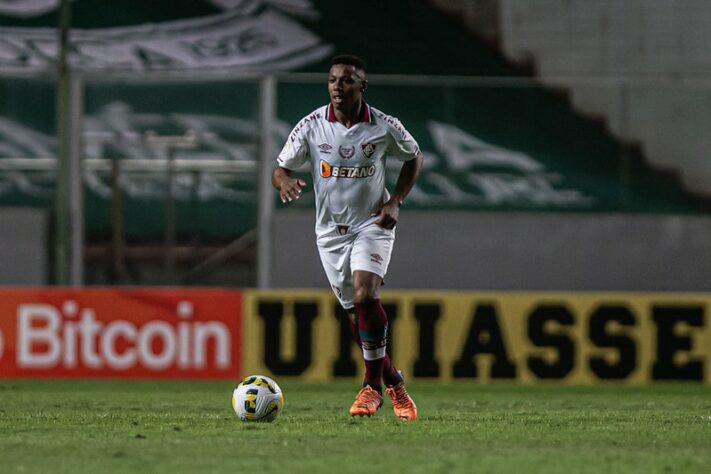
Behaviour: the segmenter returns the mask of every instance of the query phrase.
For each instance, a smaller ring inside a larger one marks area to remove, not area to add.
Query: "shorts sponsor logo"
[[[334,166],[323,160],[320,161],[320,173],[322,178],[365,178],[373,176],[375,173],[375,165],[372,165],[360,167],[356,167]]]
[[[339,146],[339,154],[342,158],[347,159],[348,159],[352,158],[355,154],[355,146],[353,146],[348,148],[342,147],[344,146]]]
[[[372,156],[375,152],[376,145],[372,143],[366,143],[361,145],[361,148],[364,155],[368,159],[372,157]]]
[[[326,154],[330,154],[333,147],[329,144],[327,143],[323,143],[317,146],[320,149],[322,153]]]
[[[371,258],[371,262],[378,263],[376,264],[382,265],[383,261],[383,257],[380,254],[374,253],[370,255]]]

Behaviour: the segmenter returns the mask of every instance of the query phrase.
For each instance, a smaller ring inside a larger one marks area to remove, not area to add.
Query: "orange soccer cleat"
[[[383,405],[383,399],[382,395],[366,384],[357,394],[355,400],[350,409],[350,416],[367,416],[369,417],[375,414],[377,410]]]
[[[413,400],[409,395],[405,387],[404,382],[401,382],[394,386],[386,388],[386,394],[391,398],[395,415],[401,420],[414,421],[417,417],[417,408]]]

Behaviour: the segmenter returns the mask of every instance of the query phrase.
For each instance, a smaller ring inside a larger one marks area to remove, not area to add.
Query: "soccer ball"
[[[277,383],[271,378],[261,375],[251,375],[243,379],[235,388],[232,394],[232,406],[238,418],[243,421],[271,422],[275,420],[280,414],[284,404],[283,393]]]

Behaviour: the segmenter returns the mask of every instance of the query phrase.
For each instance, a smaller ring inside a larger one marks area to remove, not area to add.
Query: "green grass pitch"
[[[711,386],[678,384],[639,386],[609,385],[578,387],[555,385],[480,385],[468,382],[451,384],[413,380],[409,388],[420,409],[417,422],[401,422],[395,419],[388,399],[376,417],[351,419],[347,412],[358,387],[354,380],[319,384],[285,379],[279,381],[285,393],[286,406],[280,418],[272,424],[242,423],[230,411],[231,382],[117,381],[50,381],[0,380],[0,471],[4,473],[115,473],[232,473],[293,472],[314,473],[385,472],[389,473],[568,472],[709,472],[711,461]]]

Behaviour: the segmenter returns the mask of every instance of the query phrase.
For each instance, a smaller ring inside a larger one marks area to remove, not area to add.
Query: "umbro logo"
[[[325,154],[329,154],[333,147],[327,143],[323,143],[317,146],[321,150],[321,152]]]

